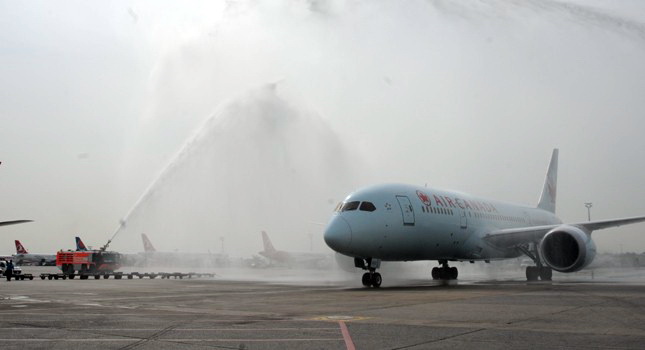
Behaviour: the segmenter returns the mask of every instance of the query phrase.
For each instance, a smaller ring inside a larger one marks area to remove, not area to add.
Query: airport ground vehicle
[[[62,273],[71,277],[72,279],[76,271],[79,275],[90,274],[111,274],[120,267],[121,255],[117,252],[97,250],[88,250],[86,251],[60,251],[57,253],[56,264],[62,271]]]
[[[33,280],[33,275],[31,274],[24,274],[21,269],[20,266],[14,266],[13,275],[10,277],[16,280],[23,280],[28,279]],[[1,276],[5,276],[6,267],[8,262],[4,260],[0,260],[0,274]]]

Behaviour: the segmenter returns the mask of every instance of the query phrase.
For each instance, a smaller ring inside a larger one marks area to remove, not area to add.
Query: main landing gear
[[[382,282],[382,278],[380,273],[376,272],[376,269],[380,267],[380,260],[376,259],[369,258],[365,259],[359,258],[354,258],[355,267],[361,268],[369,272],[364,273],[362,277],[362,284],[366,287],[370,287],[379,288]]]
[[[553,272],[551,268],[542,264],[536,244],[530,244],[526,246],[521,246],[517,248],[526,255],[533,260],[536,266],[526,266],[526,275],[527,281],[536,281],[539,279],[543,281],[551,281]]]
[[[443,266],[439,267],[432,267],[431,273],[433,280],[456,280],[458,276],[458,269],[455,267],[449,267],[447,260],[439,260],[439,263]]]
[[[527,281],[537,281],[539,277],[539,279],[545,281],[552,281],[552,269],[546,266],[526,266],[526,275]]]

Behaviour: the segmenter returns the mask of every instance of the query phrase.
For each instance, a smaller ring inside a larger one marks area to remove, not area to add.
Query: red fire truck
[[[56,264],[62,271],[66,275],[73,276],[75,272],[80,275],[91,274],[99,274],[112,273],[116,270],[121,267],[120,262],[122,256],[117,252],[98,250],[90,250],[86,251],[60,251],[57,253]]]

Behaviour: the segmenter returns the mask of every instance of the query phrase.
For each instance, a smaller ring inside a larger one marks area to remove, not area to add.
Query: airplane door
[[[407,196],[396,196],[396,197],[401,209],[403,218],[403,224],[405,225],[409,225],[411,226],[415,224],[415,220],[413,208],[409,199]]]
[[[460,210],[460,228],[463,229],[467,229],[467,222],[466,211],[464,210]]]

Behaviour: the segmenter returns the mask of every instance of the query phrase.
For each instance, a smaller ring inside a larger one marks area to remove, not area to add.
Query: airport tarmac
[[[457,282],[445,284],[419,279],[405,281],[386,284],[381,289],[365,289],[352,280],[298,281],[298,273],[283,270],[252,272],[277,276],[269,281],[236,280],[227,277],[225,271],[217,278],[182,280],[45,280],[0,282],[0,349],[83,349],[87,348],[118,349],[371,349],[569,349],[643,349],[645,342],[645,270],[597,273],[593,280],[587,275],[566,278],[558,274],[553,282],[526,283],[517,275],[507,279],[465,278]],[[303,274],[325,274],[321,271],[310,271]]]

